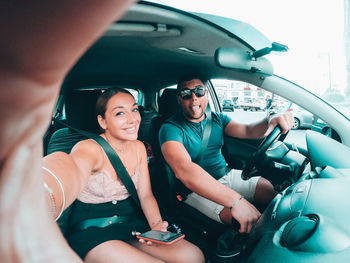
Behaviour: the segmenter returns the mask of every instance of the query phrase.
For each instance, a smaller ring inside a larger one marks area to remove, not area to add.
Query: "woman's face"
[[[116,139],[123,140],[136,140],[138,136],[138,131],[141,119],[138,108],[133,96],[129,94],[123,93],[118,93],[111,97],[108,102],[107,105],[104,119],[99,117],[101,127],[105,130],[106,133],[112,136]]]

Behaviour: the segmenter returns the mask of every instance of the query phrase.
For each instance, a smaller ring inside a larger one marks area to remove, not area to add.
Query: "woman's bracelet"
[[[49,173],[58,183],[60,188],[62,192],[62,206],[60,212],[56,218],[55,217],[56,222],[60,217],[62,214],[64,210],[66,201],[64,189],[62,184],[57,177],[52,171],[45,167],[42,167],[42,169]],[[57,209],[53,193],[52,194],[52,195],[55,205],[55,210]],[[52,189],[48,187],[51,191],[53,190]],[[51,200],[51,196],[50,194],[50,198]],[[45,185],[44,186],[45,188]]]
[[[240,202],[243,198],[243,196],[240,196],[231,206],[229,209],[232,210],[232,208]]]
[[[55,198],[52,190],[45,182],[43,185],[45,189],[48,193],[50,198],[51,206],[51,212],[53,217],[55,218],[55,215],[57,211]]]

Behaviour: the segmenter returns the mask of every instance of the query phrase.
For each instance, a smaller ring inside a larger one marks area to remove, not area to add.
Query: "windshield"
[[[349,21],[349,17],[344,19],[345,11],[344,4],[350,1],[340,1],[298,0],[284,1],[282,5],[279,0],[250,0],[230,1],[224,0],[210,1],[163,0],[151,2],[160,3],[191,12],[199,12],[217,15],[235,19],[251,24],[265,35],[272,41],[284,44],[289,47],[289,51],[278,55],[273,53],[267,56],[274,66],[274,73],[299,85],[327,101],[349,118],[350,114],[350,83],[347,84],[346,59],[345,48],[346,43],[350,51],[349,35],[344,39],[344,35],[350,28],[344,31],[344,21]]]

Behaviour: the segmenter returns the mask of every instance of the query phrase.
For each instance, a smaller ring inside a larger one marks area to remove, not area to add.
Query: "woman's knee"
[[[168,245],[160,246],[149,246],[140,244],[137,242],[132,245],[147,253],[157,258],[159,258],[169,263],[203,263],[205,260],[204,256],[202,252],[198,247],[191,243],[185,240],[181,240],[171,245],[167,246]]]
[[[206,261],[202,252],[198,247],[191,243],[187,241],[186,241],[182,244],[181,248],[177,249],[173,263],[180,263],[184,262],[189,263],[202,263]]]
[[[107,263],[128,262],[159,263],[165,263],[165,262],[146,253],[140,250],[125,242],[118,240],[112,240],[103,243],[90,250],[86,256],[84,260],[85,263]]]

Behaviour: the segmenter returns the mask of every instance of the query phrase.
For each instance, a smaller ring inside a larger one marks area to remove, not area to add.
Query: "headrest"
[[[67,95],[65,107],[67,124],[73,127],[84,130],[93,131],[99,131],[99,126],[97,120],[96,112],[95,107],[96,109],[96,103],[97,99],[102,92],[101,90],[77,90],[69,93]]]
[[[177,89],[172,89],[168,88],[170,89],[164,89],[163,92],[158,101],[159,111],[159,113],[162,117],[167,118],[168,118],[178,112],[180,108],[179,104],[178,104],[176,95],[177,93]]]

